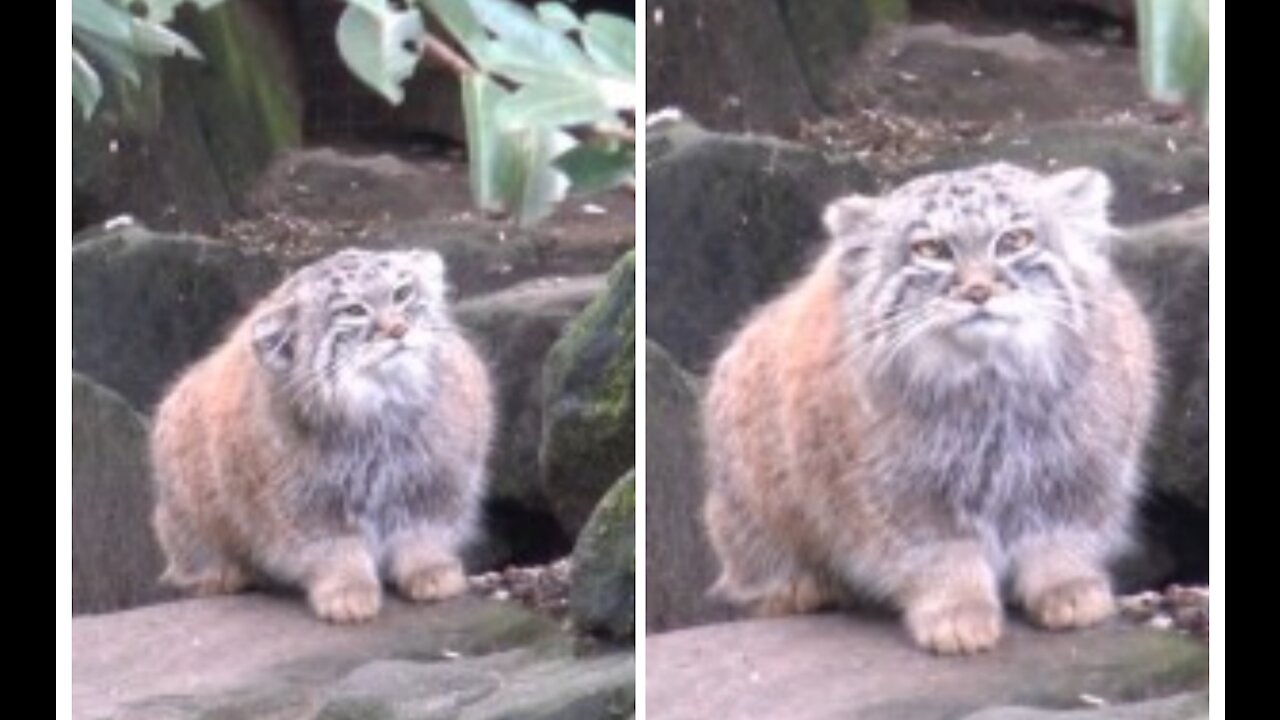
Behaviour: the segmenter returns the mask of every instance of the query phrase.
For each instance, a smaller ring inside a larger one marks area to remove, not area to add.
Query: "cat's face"
[[[254,345],[258,359],[300,410],[328,415],[359,416],[378,412],[387,402],[414,403],[430,387],[430,357],[436,335],[447,322],[444,271],[440,256],[431,252],[374,252],[346,250],[307,266],[288,279],[280,292],[280,302],[254,321]]]
[[[1106,210],[1110,183],[1094,170],[1076,170],[1045,177],[1008,165],[998,164],[919,178],[878,199],[850,197],[833,204],[826,213],[827,225],[845,246],[851,286],[850,315],[863,344],[882,354],[881,361],[914,363],[916,371],[938,373],[959,366],[1046,361],[1083,332],[1088,310],[1086,284],[1106,267],[1102,246],[1111,232]]]

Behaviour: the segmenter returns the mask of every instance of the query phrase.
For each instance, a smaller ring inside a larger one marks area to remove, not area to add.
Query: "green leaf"
[[[83,118],[87,120],[93,113],[102,96],[102,87],[100,79],[97,74],[80,53],[72,49],[72,61],[73,99],[81,109]]]
[[[469,2],[456,0],[425,0],[424,4],[441,23],[453,38],[457,40],[469,54],[473,52],[473,46],[487,44],[488,36],[484,28]]]
[[[581,19],[566,5],[559,2],[542,2],[535,6],[536,13],[543,24],[563,33],[578,30],[581,26]]]
[[[635,177],[635,157],[633,144],[613,143],[608,145],[581,144],[556,158],[553,164],[567,175],[571,184],[571,191],[576,194],[588,194],[604,191],[633,181]]]
[[[203,61],[203,57],[199,51],[190,41],[162,25],[145,20],[133,19],[131,23],[132,33],[131,49],[140,54],[155,56],[177,56]]]
[[[511,58],[518,58],[520,64],[527,66],[539,66],[563,72],[589,72],[592,68],[591,62],[579,47],[564,34],[541,23],[534,13],[510,0],[471,0],[471,4],[481,23],[499,39],[494,48],[503,47]]]
[[[560,80],[567,74],[563,68],[530,57],[522,51],[500,41],[493,41],[487,49],[485,57],[477,60],[483,70],[521,84],[540,81],[553,82]]]
[[[1167,102],[1194,102],[1202,114],[1207,111],[1209,84],[1209,0],[1139,0],[1138,5],[1139,34],[1141,43],[1141,62],[1143,79],[1150,95],[1157,100]]]
[[[554,159],[568,151],[578,143],[568,134],[545,127],[536,127],[517,134],[515,140],[521,172],[518,200],[514,210],[518,224],[522,226],[531,225],[551,214],[556,204],[566,197],[570,185],[568,177],[553,164]]]
[[[470,176],[474,202],[486,211],[513,213],[521,225],[530,224],[550,214],[556,203],[563,199],[569,188],[568,177],[551,163],[553,159],[576,144],[572,137],[549,127],[527,127],[516,130],[502,130],[495,119],[496,109],[511,94],[482,73],[470,73],[462,78],[463,98],[469,153]]]
[[[553,82],[532,82],[521,87],[497,106],[496,121],[503,129],[517,129],[523,126],[543,125],[558,127],[592,124],[615,119],[616,115],[597,88],[593,83],[571,82],[562,80]]]
[[[93,59],[124,79],[136,88],[142,83],[138,57],[130,51],[131,40],[124,42],[114,42],[93,32],[77,32],[73,29],[73,37],[76,43]]]
[[[461,78],[463,108],[467,139],[470,182],[474,202],[484,211],[501,212],[508,208],[507,198],[515,181],[503,175],[503,171],[512,164],[515,151],[498,127],[494,117],[497,104],[510,93],[482,73],[468,73]]]
[[[103,0],[73,0],[72,9],[73,28],[90,33],[102,38],[124,44],[132,42],[131,16],[127,11]]]
[[[635,77],[635,60],[636,28],[634,22],[614,15],[598,12],[594,12],[587,15],[582,34],[583,44],[588,55],[600,66],[617,73],[629,79]]]
[[[402,102],[404,93],[402,85],[412,74],[419,60],[419,49],[427,36],[420,13],[415,9],[401,11],[393,9],[386,0],[346,0],[347,6],[340,18],[337,29],[337,43],[341,57],[356,77],[394,104]]]
[[[594,67],[579,68],[573,70],[532,60],[504,43],[496,42],[491,47],[483,69],[491,73],[508,79],[522,85],[537,84],[588,87],[609,107],[618,110],[634,110],[637,94],[634,80],[604,72]]]
[[[613,65],[605,65],[596,61],[560,30],[543,23],[549,17],[554,17],[561,12],[550,8],[559,7],[570,16],[574,13],[560,3],[542,3],[537,14],[507,0],[471,0],[476,16],[485,28],[497,37],[488,41],[481,53],[471,52],[480,69],[521,85],[536,84],[578,85],[575,95],[586,95],[582,87],[590,86],[608,107],[618,110],[634,110],[637,97],[633,70],[621,72],[615,68],[629,61],[634,65],[634,24],[602,15],[595,19],[598,50]],[[580,24],[578,29],[585,34],[587,26]]]

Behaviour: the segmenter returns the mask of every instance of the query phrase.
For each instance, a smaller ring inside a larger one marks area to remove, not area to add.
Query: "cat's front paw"
[[[814,613],[835,604],[835,595],[830,589],[816,579],[807,576],[791,580],[760,601],[755,610],[756,614],[761,617],[777,617],[789,615]]]
[[[465,576],[460,565],[454,562],[422,566],[407,572],[398,580],[397,584],[403,594],[410,599],[419,602],[436,601],[460,595],[466,590],[467,585]]]
[[[380,584],[375,580],[367,578],[348,578],[340,580],[319,583],[309,591],[309,599],[312,607],[317,616],[326,621],[342,624],[358,623],[368,621],[375,617],[380,609],[382,592]]]
[[[976,600],[950,603],[928,608],[919,608],[908,611],[906,618],[906,625],[914,641],[922,648],[941,655],[970,654],[989,650],[995,646],[1002,633],[1003,619],[1000,607],[989,602]]]
[[[1062,630],[1092,626],[1111,616],[1115,610],[1115,602],[1107,581],[1101,578],[1079,578],[1055,584],[1029,598],[1026,603],[1028,613],[1033,621],[1045,628],[1053,630]]]

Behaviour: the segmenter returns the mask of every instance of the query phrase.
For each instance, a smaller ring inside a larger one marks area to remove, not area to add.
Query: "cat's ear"
[[[1103,172],[1088,167],[1080,167],[1063,171],[1043,178],[1040,183],[1040,193],[1045,200],[1054,205],[1057,214],[1065,214],[1078,217],[1106,220],[1109,212],[1109,205],[1113,194],[1112,183]]]
[[[829,235],[836,238],[845,237],[855,233],[866,223],[873,214],[879,201],[875,198],[866,196],[853,194],[842,197],[827,205],[822,216],[823,223]]]
[[[274,372],[280,373],[287,372],[293,365],[296,355],[297,333],[296,329],[297,311],[294,304],[290,303],[269,309],[261,314],[252,323],[252,342],[256,357],[263,366]]]
[[[434,297],[443,298],[447,288],[444,261],[439,253],[429,250],[412,250],[407,255],[428,292]]]
[[[1108,254],[1109,243],[1116,233],[1109,216],[1109,205],[1113,194],[1111,182],[1106,175],[1096,169],[1081,167],[1067,170],[1042,178],[1037,187],[1045,216],[1054,218],[1066,253],[1077,266],[1101,272],[1104,267],[1101,258]]]

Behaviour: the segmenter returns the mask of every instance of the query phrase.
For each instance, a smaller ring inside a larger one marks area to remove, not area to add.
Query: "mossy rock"
[[[569,533],[575,534],[581,529],[596,504],[617,478],[634,465],[635,411],[635,303],[634,252],[629,252],[611,269],[605,290],[569,325],[549,351],[544,367],[543,384],[544,390],[542,438],[539,454],[540,473],[544,489],[554,514]]]
[[[634,636],[635,622],[635,473],[631,470],[600,501],[579,537],[573,555],[573,568],[570,602],[570,615],[579,629],[618,640]]]

